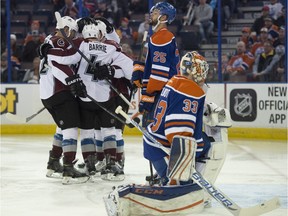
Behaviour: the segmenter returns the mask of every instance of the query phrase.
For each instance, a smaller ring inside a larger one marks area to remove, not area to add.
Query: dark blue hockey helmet
[[[167,20],[167,21],[169,24],[172,23],[176,16],[176,11],[175,7],[170,4],[166,2],[158,2],[157,4],[150,9],[150,13],[152,13],[155,9],[159,10],[161,15],[166,15],[168,17]]]

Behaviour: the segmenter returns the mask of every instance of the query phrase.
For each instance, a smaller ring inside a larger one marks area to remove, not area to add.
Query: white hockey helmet
[[[201,82],[205,81],[208,73],[209,67],[209,66],[205,58],[196,51],[190,51],[192,52],[187,52],[181,59],[180,66],[180,70],[181,74],[186,76],[188,75],[192,75],[192,79],[197,83],[199,84]]]
[[[82,31],[82,34],[84,39],[91,38],[97,38],[99,40],[103,39],[106,35],[106,27],[105,23],[99,20],[94,20],[96,21],[92,24],[85,25]]]
[[[63,27],[66,27],[66,25],[69,29],[69,31],[73,30],[77,32],[78,31],[78,27],[77,23],[74,19],[69,16],[63,16],[62,18],[61,16]],[[61,28],[61,27],[57,21],[56,28],[57,29]]]

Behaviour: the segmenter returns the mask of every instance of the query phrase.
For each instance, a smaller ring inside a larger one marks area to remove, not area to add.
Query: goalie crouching
[[[195,169],[203,175],[210,182],[214,183],[223,165],[226,153],[227,140],[227,127],[231,127],[229,113],[226,109],[222,109],[211,103],[205,103],[205,91],[202,89],[206,79],[209,67],[204,57],[195,51],[186,53],[182,58],[180,65],[181,76],[175,76],[171,78],[162,91],[154,113],[154,119],[152,123],[148,125],[146,129],[153,138],[163,145],[161,147],[154,142],[149,137],[143,136],[144,153],[144,157],[150,161],[156,171],[159,180],[157,185],[146,186],[133,184],[119,187],[114,189],[109,195],[104,198],[108,215],[156,215],[185,215],[202,211],[204,207],[204,203],[209,201],[208,195],[204,193],[203,189],[193,182],[191,176]],[[206,126],[203,127],[203,119]],[[170,149],[167,152],[165,148]],[[203,128],[207,133],[202,131]]]

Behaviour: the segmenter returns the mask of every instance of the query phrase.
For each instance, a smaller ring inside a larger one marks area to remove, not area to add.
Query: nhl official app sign
[[[233,89],[230,94],[230,109],[231,119],[234,121],[244,121],[251,122],[255,120],[257,116],[257,95],[254,89]]]

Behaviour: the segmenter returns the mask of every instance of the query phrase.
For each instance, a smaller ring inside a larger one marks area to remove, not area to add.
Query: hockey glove
[[[93,70],[94,78],[100,80],[108,79],[112,79],[113,78],[115,74],[115,70],[114,67],[108,64],[106,65],[99,66],[94,69]]]
[[[51,44],[47,43],[42,43],[39,47],[37,51],[38,51],[38,56],[39,54],[40,59],[46,58],[47,56],[48,51],[52,48],[53,48]]]
[[[94,23],[94,19],[90,17],[86,17],[79,19],[77,22],[78,28],[78,32],[81,33],[82,33],[82,31],[85,25],[93,24]]]
[[[150,95],[146,93],[147,94],[143,94],[140,101],[139,106],[139,112],[142,113],[147,112],[151,112],[153,108],[155,96],[154,95]]]
[[[142,86],[143,72],[144,74],[145,63],[138,61],[134,61],[133,65],[133,69],[132,78],[133,85],[137,86],[139,88],[143,87]]]
[[[87,97],[87,93],[85,84],[83,82],[79,76],[78,74],[71,76],[65,79],[66,82],[69,87],[70,85],[70,89],[73,95],[80,97],[84,97],[83,98]]]
[[[98,17],[93,19],[98,20],[99,20],[103,22],[106,26],[106,30],[107,34],[111,34],[109,33],[113,32],[114,28],[113,24],[110,23],[106,18],[102,17]]]

